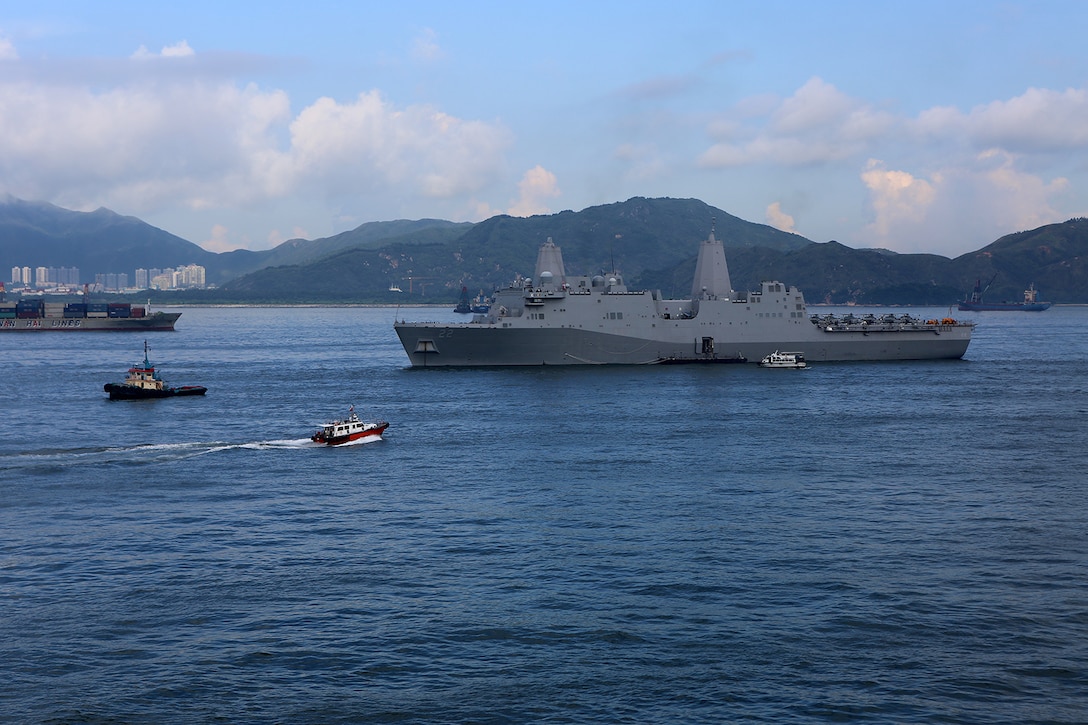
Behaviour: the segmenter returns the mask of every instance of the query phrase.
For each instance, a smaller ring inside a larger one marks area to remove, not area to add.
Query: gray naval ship
[[[712,231],[700,247],[690,299],[664,299],[658,290],[629,291],[620,275],[566,276],[561,251],[550,239],[539,249],[534,276],[497,292],[489,311],[463,323],[395,321],[394,328],[413,366],[427,367],[758,362],[765,356],[779,350],[800,351],[808,361],[849,361],[959,359],[968,349],[974,324],[947,318],[923,320],[906,315],[856,316],[809,315],[801,291],[777,281],[764,281],[758,291],[736,292],[731,285],[724,248]]]

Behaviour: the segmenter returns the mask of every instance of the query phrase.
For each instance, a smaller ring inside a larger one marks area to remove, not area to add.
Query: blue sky
[[[1088,214],[1088,2],[724,2],[561,2],[525,4],[489,2],[229,3],[11,2],[0,0],[0,194],[84,210],[102,206],[137,217],[215,251],[269,248],[291,237],[325,237],[370,221],[426,218],[477,221],[496,214],[544,214],[625,200],[631,196],[697,198],[749,221],[765,223],[821,241],[957,257],[1005,234]]]

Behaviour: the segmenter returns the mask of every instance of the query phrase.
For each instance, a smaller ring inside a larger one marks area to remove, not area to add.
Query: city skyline
[[[41,290],[89,286],[98,291],[116,291],[132,289],[185,289],[206,287],[206,268],[201,265],[191,264],[168,268],[136,268],[133,275],[134,285],[128,285],[129,274],[125,272],[106,272],[94,274],[94,282],[83,282],[80,278],[80,271],[77,267],[12,266],[10,278],[13,291],[20,287]]]

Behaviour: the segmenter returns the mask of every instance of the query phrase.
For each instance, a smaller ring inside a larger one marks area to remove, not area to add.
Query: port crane
[[[401,279],[409,281],[409,289],[408,294],[411,295],[414,289],[414,283],[419,281],[421,290],[420,295],[425,296],[425,286],[430,282],[428,281],[439,279],[438,277],[430,276],[420,276],[410,275]]]
[[[996,278],[997,274],[996,272],[983,289],[981,286],[981,280],[977,279],[974,289],[971,294],[970,298],[970,302],[975,303],[980,303],[985,293]]]

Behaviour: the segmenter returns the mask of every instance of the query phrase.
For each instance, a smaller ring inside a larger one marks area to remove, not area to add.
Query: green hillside
[[[950,305],[963,298],[978,277],[998,275],[991,294],[1016,299],[1033,281],[1050,301],[1088,304],[1088,285],[1083,261],[1088,251],[1088,220],[1078,219],[1004,237],[981,250],[952,260],[938,255],[893,253],[883,250],[853,249],[836,242],[817,243],[761,225],[747,222],[696,200],[634,198],[625,202],[526,218],[499,216],[471,226],[465,233],[445,243],[416,244],[394,241],[374,250],[355,250],[307,265],[263,270],[226,284],[223,292],[272,299],[439,302],[454,301],[463,283],[472,291],[489,291],[510,282],[517,274],[531,275],[538,246],[550,237],[562,248],[568,273],[591,274],[614,267],[625,274],[629,286],[661,289],[668,297],[689,295],[698,244],[712,229],[725,244],[734,288],[754,289],[766,278],[797,285],[810,302],[876,304]],[[403,288],[403,295],[387,291],[391,284]]]
[[[91,279],[95,273],[125,272],[131,275],[136,268],[169,267],[196,263],[213,269],[218,256],[192,243],[133,217],[122,216],[103,208],[90,212],[75,212],[42,202],[30,202],[9,198],[0,202],[0,269],[9,270],[13,265],[36,266],[73,266],[80,269],[84,279]]]
[[[976,279],[981,279],[984,286],[992,277],[993,283],[986,294],[986,298],[994,301],[1022,299],[1023,290],[1033,282],[1047,301],[1088,304],[1088,218],[1075,218],[1059,224],[1051,224],[1032,230],[1006,235],[980,250],[959,256],[951,262],[957,278],[963,280],[965,292],[972,287]]]
[[[561,247],[569,274],[590,274],[617,269],[633,288],[655,288],[672,297],[689,295],[698,245],[712,230],[725,244],[733,285],[737,290],[754,289],[765,278],[799,286],[810,302],[946,305],[963,298],[978,280],[994,282],[986,294],[989,300],[1018,299],[1033,282],[1047,301],[1088,304],[1088,219],[1081,218],[1007,235],[977,251],[956,258],[851,248],[833,241],[821,243],[738,218],[696,199],[634,198],[621,202],[527,218],[497,216],[475,224],[428,219],[373,222],[325,239],[292,240],[265,252],[238,251],[217,255],[135,219],[102,209],[89,213],[72,212],[47,204],[10,199],[0,202],[0,268],[17,264],[77,266],[86,274],[195,263],[204,265],[219,288],[162,294],[175,302],[302,303],[452,303],[464,284],[473,293],[491,291],[533,271],[538,247],[549,238]]]
[[[396,239],[375,250],[356,249],[310,264],[260,270],[224,285],[223,293],[259,295],[268,300],[280,294],[319,302],[344,293],[344,273],[341,268],[352,269],[353,301],[444,301],[456,299],[462,285],[487,292],[511,282],[517,274],[531,276],[538,247],[550,237],[562,248],[568,274],[593,273],[614,266],[632,279],[645,270],[675,266],[694,259],[700,241],[714,228],[729,250],[749,248],[800,249],[813,244],[802,237],[744,221],[696,200],[652,199],[635,198],[628,201],[571,212],[520,218],[500,215],[471,226],[466,232],[446,243],[414,243]],[[392,284],[401,287],[403,295],[388,292]]]

